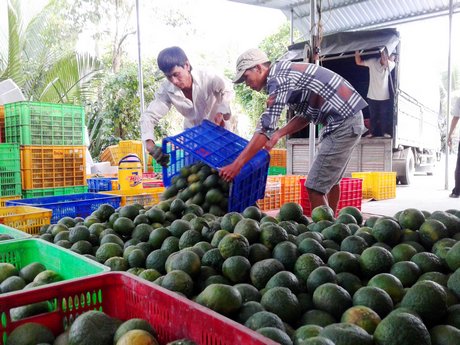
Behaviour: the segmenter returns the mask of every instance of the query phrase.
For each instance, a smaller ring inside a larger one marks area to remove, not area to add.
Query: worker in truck
[[[169,47],[160,52],[157,59],[158,66],[167,78],[158,88],[153,100],[142,114],[140,121],[141,135],[147,150],[160,165],[167,166],[169,162],[169,155],[163,153],[161,147],[155,145],[154,138],[154,126],[168,113],[173,105],[178,112],[184,116],[184,129],[190,128],[201,124],[203,120],[207,119],[221,126],[226,127],[231,115],[230,103],[234,95],[230,81],[219,75],[209,70],[199,69],[193,69],[184,51],[178,47]]]
[[[447,142],[451,150],[452,148],[452,135],[456,127],[460,117],[460,94],[458,94],[455,100],[454,105],[452,111],[452,118],[450,128],[448,135]],[[460,140],[457,153],[457,160],[455,172],[455,186],[452,191],[449,197],[454,198],[460,198]]]
[[[395,63],[393,57],[389,58],[385,47],[381,52],[380,58],[373,58],[362,60],[359,50],[355,52],[355,63],[360,66],[364,66],[369,68],[369,84],[367,96],[367,101],[369,106],[370,120],[370,133],[366,137],[381,137],[392,138],[393,127],[392,104],[390,98],[389,82],[391,77],[391,71],[395,68]]]
[[[238,58],[234,83],[243,83],[257,91],[267,90],[268,96],[266,108],[262,114],[254,135],[247,146],[233,162],[220,170],[221,177],[227,181],[231,181],[248,161],[262,148],[271,149],[281,137],[299,131],[310,123],[324,125],[319,138],[321,142],[315,159],[312,163],[305,186],[308,192],[312,209],[320,205],[329,205],[335,213],[340,196],[340,182],[353,151],[365,130],[362,109],[368,105],[355,89],[343,78],[330,70],[311,63],[298,63],[285,60],[271,64],[265,53],[257,49],[249,49]],[[277,129],[277,124],[284,107],[292,109],[295,115],[283,128]]]

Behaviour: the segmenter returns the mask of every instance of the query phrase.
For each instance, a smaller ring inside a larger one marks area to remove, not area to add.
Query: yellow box
[[[264,198],[257,201],[258,206],[262,210],[268,210],[279,209],[281,206],[281,182],[267,182]]]
[[[25,232],[31,234],[39,234],[40,229],[43,225],[50,224],[51,221],[52,211],[48,209],[29,206],[8,206],[6,207],[0,207],[0,223]]]
[[[121,201],[120,206],[123,206],[135,203],[138,203],[145,206],[154,206],[160,202],[160,195],[164,192],[165,188],[163,187],[157,187],[155,188],[149,188],[138,190],[127,190],[105,191],[99,193],[104,194],[117,195],[121,197]]]
[[[358,178],[362,179],[362,197],[365,199],[372,198],[372,172],[352,172],[352,178]]]
[[[102,152],[100,156],[100,160],[110,162],[111,165],[114,166],[118,165],[120,160],[125,156],[131,153],[137,154],[143,164],[144,159],[144,155],[142,147],[142,142],[133,140],[121,140],[118,145],[113,145],[109,146]]]
[[[371,198],[377,200],[391,199],[396,197],[396,172],[357,172],[352,174],[353,178],[363,178],[363,198]]]
[[[21,170],[22,188],[27,190],[34,189],[53,188],[86,185],[86,146],[28,146],[21,146]]]
[[[0,197],[0,207],[5,207],[6,201],[11,200],[15,200],[20,199],[23,197],[20,195],[16,196],[8,196]]]

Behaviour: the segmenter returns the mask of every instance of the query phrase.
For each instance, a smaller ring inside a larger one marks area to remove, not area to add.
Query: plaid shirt
[[[270,70],[267,81],[268,96],[266,109],[262,115],[256,131],[270,137],[276,129],[282,111],[287,106],[294,111],[295,115],[305,118],[314,124],[324,124],[321,134],[321,139],[335,130],[347,118],[352,116],[368,105],[354,88],[344,78],[328,69],[314,64],[285,61],[281,61],[274,64]]]

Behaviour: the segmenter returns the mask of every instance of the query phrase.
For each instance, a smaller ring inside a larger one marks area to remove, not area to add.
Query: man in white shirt
[[[200,124],[206,119],[224,127],[231,116],[230,102],[234,94],[231,83],[224,78],[208,70],[193,69],[184,51],[178,47],[169,47],[160,52],[157,60],[159,68],[165,75],[167,79],[160,86],[155,95],[153,100],[141,116],[140,123],[142,139],[145,143],[146,149],[159,164],[166,167],[169,162],[169,156],[163,153],[160,147],[156,146],[154,140],[154,127],[169,111],[172,105],[184,116],[184,129],[190,128]]]
[[[452,136],[454,132],[460,117],[460,94],[456,94],[455,101],[453,102],[452,117],[450,128],[447,140],[448,145],[452,150]],[[455,172],[455,186],[451,193],[448,197],[455,198],[460,198],[460,141],[459,143],[457,154],[457,160]]]
[[[355,61],[357,65],[364,66],[369,68],[369,86],[367,95],[367,99],[369,107],[370,117],[370,133],[367,137],[373,137],[382,136],[388,138],[392,137],[393,127],[392,104],[390,99],[389,80],[391,71],[395,68],[395,62],[390,58],[388,56],[386,48],[381,51],[381,58],[372,58],[364,60],[361,57],[359,51],[355,51]]]

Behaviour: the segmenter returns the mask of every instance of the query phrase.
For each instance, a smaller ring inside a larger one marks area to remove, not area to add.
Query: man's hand
[[[224,117],[222,113],[216,113],[212,118],[212,122],[219,126],[224,126]]]
[[[157,163],[164,167],[167,167],[169,163],[170,158],[168,154],[164,154],[161,147],[155,145],[153,141],[151,140],[147,140],[146,143],[146,148],[149,153]]]
[[[452,138],[450,135],[447,140],[447,143],[450,149],[451,151],[452,149]]]
[[[242,167],[241,167],[239,163],[235,160],[234,162],[220,169],[220,177],[224,179],[227,182],[231,182],[239,173]]]

